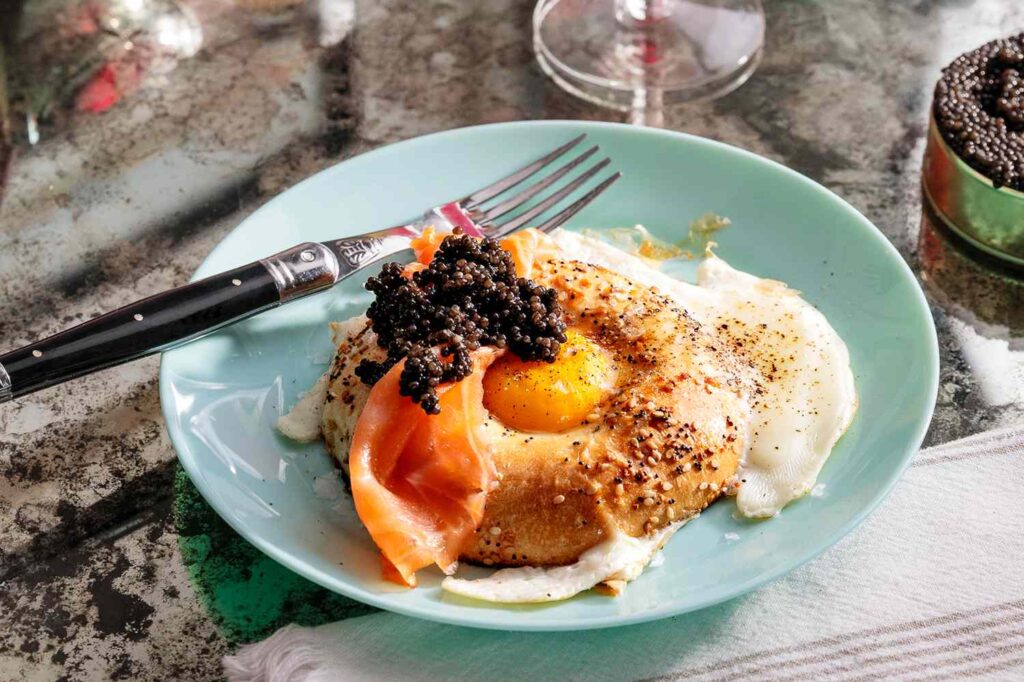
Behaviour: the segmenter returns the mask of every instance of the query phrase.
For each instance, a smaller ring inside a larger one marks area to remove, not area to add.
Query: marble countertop
[[[528,0],[320,0],[273,13],[258,9],[269,2],[188,1],[204,24],[205,42],[199,53],[173,70],[146,78],[137,91],[103,115],[83,115],[19,152],[0,215],[0,347],[6,349],[187,280],[207,252],[239,221],[281,191],[323,168],[382,144],[453,127],[506,120],[557,118],[621,120],[618,115],[572,99],[546,80],[531,58]],[[666,113],[666,127],[725,141],[777,160],[815,179],[853,204],[886,234],[919,275],[929,295],[941,340],[942,374],[936,415],[926,442],[938,443],[1019,420],[1024,413],[1024,285],[922,221],[919,175],[932,88],[942,65],[959,53],[1024,26],[1024,6],[1008,1],[774,0],[768,3],[768,34],[764,62],[748,84],[719,101],[682,106]],[[159,412],[155,357],[25,397],[0,410],[0,679],[217,679],[220,657],[238,640],[212,619],[182,553],[191,551],[174,516],[177,464]]]

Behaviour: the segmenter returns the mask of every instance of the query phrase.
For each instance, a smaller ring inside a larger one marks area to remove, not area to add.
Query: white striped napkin
[[[562,633],[501,633],[448,626],[382,613],[313,628],[286,627],[261,643],[247,646],[223,662],[231,681],[286,680],[305,682],[403,680],[752,680],[934,680],[973,677],[1024,680],[1024,426],[985,433],[920,452],[894,492],[861,527],[819,558],[758,591],[716,607],[659,622],[609,630]]]

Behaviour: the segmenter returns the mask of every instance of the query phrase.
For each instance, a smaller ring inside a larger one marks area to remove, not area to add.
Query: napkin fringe
[[[312,629],[291,624],[282,628],[266,640],[243,647],[236,654],[223,659],[225,673],[232,682],[270,682],[281,680],[300,682],[330,682],[337,679],[336,674],[332,673],[329,660],[324,654],[323,641],[314,635]]]

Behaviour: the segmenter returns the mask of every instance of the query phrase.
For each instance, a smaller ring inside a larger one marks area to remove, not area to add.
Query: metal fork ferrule
[[[259,261],[273,277],[279,293],[280,301],[284,302],[307,295],[334,285],[338,280],[341,270],[338,259],[325,245],[315,242],[306,242]]]

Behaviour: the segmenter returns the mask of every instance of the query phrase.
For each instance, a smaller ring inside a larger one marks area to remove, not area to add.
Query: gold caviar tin
[[[927,142],[922,171],[922,182],[924,198],[939,219],[949,228],[980,249],[1024,268],[1024,193],[1006,187],[994,188],[992,181],[969,166],[949,147],[941,135],[932,116],[930,122]]]

